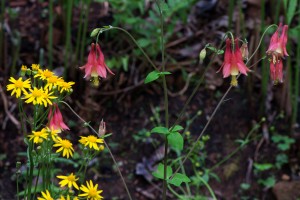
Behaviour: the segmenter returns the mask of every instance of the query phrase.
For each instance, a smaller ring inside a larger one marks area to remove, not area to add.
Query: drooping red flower
[[[93,42],[91,45],[91,49],[88,56],[88,60],[86,64],[84,66],[80,67],[80,69],[85,70],[85,74],[84,78],[90,79],[91,77],[93,78],[97,78],[98,76],[102,78],[106,78],[107,74],[107,70],[110,74],[115,74],[106,66],[104,56],[100,48],[99,44],[96,44],[96,46]]]
[[[270,55],[270,75],[275,84],[278,82],[282,82],[283,80],[283,75],[282,71],[283,67],[282,59],[286,56],[289,56],[287,52],[286,47],[288,35],[287,36],[288,26],[286,25],[282,26],[282,24],[280,24],[278,28],[271,38],[269,47],[266,53],[269,57]]]
[[[237,81],[236,76],[240,73],[247,75],[247,71],[248,73],[250,71],[244,63],[241,51],[238,45],[238,40],[236,39],[234,40],[234,44],[232,44],[232,40],[228,39],[226,39],[226,47],[224,55],[224,61],[221,67],[218,72],[222,69],[223,77],[225,78],[231,75],[232,78],[231,85],[236,86],[237,86]]]
[[[58,105],[54,103],[50,108],[50,110],[48,114],[49,127],[56,130],[69,130],[69,127],[64,123],[62,115],[58,107]]]

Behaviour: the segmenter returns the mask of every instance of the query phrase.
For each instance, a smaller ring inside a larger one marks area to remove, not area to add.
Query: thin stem
[[[48,65],[49,69],[51,69],[53,64],[53,54],[52,50],[53,44],[53,1],[49,1],[49,28],[48,45],[48,57],[49,61]]]
[[[20,199],[19,196],[19,174],[17,174],[16,177],[16,182],[17,192],[16,196],[17,194],[17,199],[19,200]],[[18,170],[19,170],[19,169],[18,168]],[[18,172],[17,171],[17,173],[18,173]]]
[[[72,8],[73,0],[68,0],[67,3],[67,9],[66,26],[66,34],[65,53],[64,68],[65,68],[64,72],[64,76],[66,76],[67,73],[68,63],[70,59],[71,52],[71,26]]]
[[[85,15],[82,34],[81,40],[80,53],[80,63],[82,63],[84,54],[84,50],[86,41],[86,35],[88,23],[89,10],[90,6],[91,0],[87,0],[86,2],[85,11]]]
[[[118,164],[115,159],[111,151],[111,150],[105,140],[103,140],[106,148],[107,148],[108,151],[113,161],[117,168],[118,173],[122,180],[124,186],[128,195],[129,199],[132,200],[132,197],[131,196],[128,188],[124,178],[118,165]],[[98,132],[82,118],[71,108],[71,106],[64,101],[59,101],[64,104],[72,111],[74,115],[78,118],[87,126],[98,136],[101,137],[98,134]]]
[[[145,52],[143,49],[138,43],[135,39],[129,32],[122,28],[118,27],[112,27],[112,26],[108,29],[106,30],[115,29],[116,29],[121,31],[127,34],[132,40],[140,50],[147,60],[155,70],[159,71],[159,70],[152,61],[149,57]],[[100,35],[101,31],[98,32],[100,33],[98,33],[96,41],[98,41],[98,36]]]
[[[164,19],[163,14],[158,1],[157,0],[155,1],[159,11],[160,18],[161,40],[161,47],[162,65],[162,70],[165,71],[165,58],[164,42]],[[166,182],[167,176],[167,170],[168,150],[168,137],[166,134],[165,138],[165,142],[164,161],[164,170],[163,191],[163,195],[162,199],[164,200],[166,199],[167,185],[167,180]],[[166,79],[165,75],[162,76],[164,94],[164,98],[165,118],[165,127],[168,128],[169,128],[169,122],[168,103],[168,99],[167,86]]]
[[[198,176],[198,177],[206,187],[209,191],[213,199],[213,200],[217,200],[217,199],[212,189],[206,181],[200,176]]]

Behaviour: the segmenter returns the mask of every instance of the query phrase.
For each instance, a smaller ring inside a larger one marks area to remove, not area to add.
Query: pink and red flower
[[[281,23],[278,28],[271,38],[269,47],[266,53],[269,57],[270,55],[270,75],[275,84],[278,82],[283,82],[283,71],[282,73],[283,65],[282,60],[285,56],[289,56],[286,49],[287,40],[288,36],[287,35],[288,27],[289,26],[285,25],[283,27]]]
[[[88,60],[86,64],[84,66],[80,67],[80,69],[85,70],[85,74],[84,78],[90,79],[91,77],[93,78],[97,78],[98,76],[102,78],[106,78],[107,74],[107,70],[110,74],[115,74],[106,66],[104,56],[100,48],[99,44],[96,44],[92,43],[90,52],[88,56]]]
[[[226,39],[226,47],[224,57],[224,61],[221,67],[218,72],[222,69],[223,77],[225,78],[231,75],[232,78],[231,85],[236,86],[237,86],[237,81],[236,76],[240,73],[246,75],[248,74],[246,73],[250,71],[244,63],[241,51],[238,45],[238,41],[236,38],[232,44],[232,40],[228,39]]]
[[[62,115],[59,109],[57,104],[53,104],[50,108],[50,110],[48,114],[49,127],[52,129],[57,130],[69,130],[69,127],[64,123]]]

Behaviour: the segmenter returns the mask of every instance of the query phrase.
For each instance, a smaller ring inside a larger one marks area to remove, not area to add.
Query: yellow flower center
[[[62,140],[61,142],[61,146],[68,149],[72,146],[72,143],[70,141],[66,140]]]
[[[96,143],[97,139],[96,137],[91,135],[92,136],[88,136],[87,139],[88,141],[92,143]]]
[[[15,85],[17,88],[22,88],[23,86],[23,82],[20,80],[16,80]]]
[[[73,182],[77,181],[75,180],[75,176],[72,174],[68,176],[68,181]]]
[[[92,197],[96,197],[97,195],[97,190],[93,188],[90,188],[89,192],[89,196]]]
[[[52,72],[47,70],[43,72],[43,75],[47,78],[51,77],[52,76]]]
[[[48,81],[50,83],[56,83],[58,79],[56,76],[53,76],[49,78]]]
[[[38,97],[42,96],[42,92],[39,90],[35,90],[32,92],[32,96],[37,97]]]

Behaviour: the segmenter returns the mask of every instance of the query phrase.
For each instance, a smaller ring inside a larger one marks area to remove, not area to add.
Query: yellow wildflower
[[[47,189],[46,192],[42,192],[42,197],[38,197],[38,200],[54,200],[51,196],[51,195]]]
[[[38,71],[40,67],[40,65],[38,64],[32,64],[31,67],[33,71]]]
[[[55,76],[52,76],[48,78],[47,79],[47,83],[44,88],[46,88],[44,89],[48,88],[48,90],[52,90],[53,88],[58,86],[59,82],[62,82],[63,80],[62,78],[54,75]]]
[[[78,191],[79,189],[79,188],[76,182],[79,178],[75,178],[77,177],[72,173],[68,176],[61,176],[63,175],[57,176],[57,178],[62,179],[63,179],[63,180],[59,182],[60,187],[64,187],[64,186],[68,185],[68,188],[72,188],[73,185]]]
[[[41,131],[32,131],[32,135],[28,135],[29,139],[29,140],[33,140],[35,144],[36,143],[42,143],[43,141],[43,139],[47,139],[48,133],[47,135],[47,131],[44,127]]]
[[[90,200],[100,200],[104,198],[100,195],[103,191],[104,190],[99,190],[98,192],[98,184],[97,184],[94,186],[92,181],[90,179],[90,182],[86,181],[86,185],[88,186],[82,185],[81,184],[80,191],[81,189],[84,193],[83,194],[79,194],[80,197],[85,197]]]
[[[47,107],[47,104],[53,105],[51,104],[53,103],[49,100],[53,99],[58,98],[50,95],[54,92],[48,93],[48,90],[39,89],[35,87],[32,89],[34,90],[30,89],[28,90],[32,93],[29,93],[25,94],[25,97],[21,99],[28,99],[24,102],[29,103],[31,103],[32,102],[35,106],[36,104],[43,105],[46,107]]]
[[[30,79],[28,79],[24,81],[23,82],[21,77],[17,80],[12,77],[10,77],[9,81],[13,83],[12,84],[8,84],[7,87],[7,91],[13,90],[12,91],[11,96],[13,96],[16,92],[16,98],[19,98],[21,95],[21,91],[23,91],[23,94],[27,94],[27,90],[26,92],[25,88],[29,89],[31,87],[30,84]]]
[[[72,146],[73,146],[71,142],[70,141],[66,139],[62,139],[59,137],[57,137],[56,141],[55,139],[55,144],[52,146],[57,147],[61,147],[55,152],[57,153],[63,151],[63,157],[67,156],[65,157],[69,158],[71,156],[72,158],[74,150]]]
[[[58,136],[58,133],[61,133],[61,130],[59,129],[55,129],[52,127],[50,128],[48,127],[46,128],[48,133],[49,133],[49,136],[51,136],[53,141],[55,141]]]
[[[74,86],[75,82],[67,82],[61,81],[63,82],[59,82],[58,85],[60,89],[60,93],[63,93],[64,91],[69,92],[71,91],[72,87],[73,84]]]
[[[54,73],[50,71],[47,69],[44,70],[40,69],[39,68],[38,73],[33,77],[35,78],[40,77],[41,80],[45,80],[55,75],[54,74]]]
[[[99,144],[104,143],[103,140],[103,139],[98,138],[92,135],[90,135],[86,137],[81,136],[81,139],[78,141],[85,146],[88,146],[91,150],[92,148],[99,151],[100,150],[98,146],[98,142]]]

